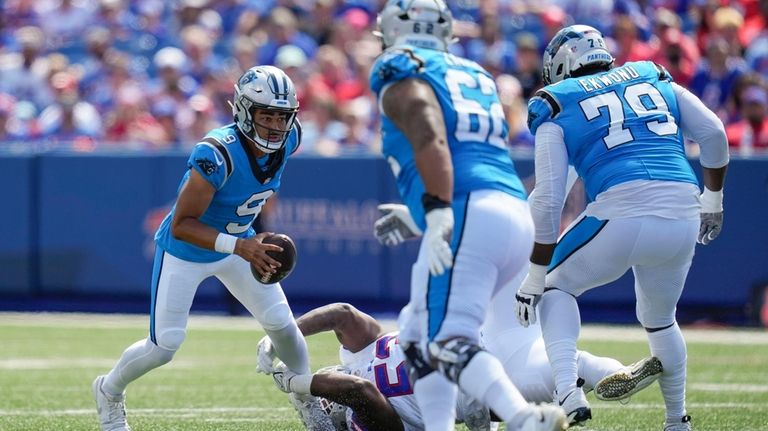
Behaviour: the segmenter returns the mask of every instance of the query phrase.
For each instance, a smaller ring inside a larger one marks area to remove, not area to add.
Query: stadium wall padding
[[[39,155],[0,155],[0,181],[6,184],[0,221],[0,295],[21,295],[38,296],[50,294],[149,296],[154,230],[172,203],[188,156],[180,153],[142,154],[95,154],[47,153]],[[414,241],[392,250],[379,245],[372,235],[372,224],[378,216],[377,203],[397,200],[397,193],[387,163],[381,158],[329,158],[297,157],[289,162],[280,192],[266,220],[269,230],[290,234],[298,245],[298,264],[293,274],[282,283],[290,299],[313,301],[374,301],[403,305],[408,299],[410,266],[417,252],[418,243]],[[753,285],[768,278],[768,160],[732,160],[728,173],[725,201],[725,225],[721,237],[707,247],[699,246],[681,303],[737,307],[747,303]],[[610,286],[587,293],[582,301],[607,306],[634,303],[633,281],[629,273]],[[521,177],[533,173],[532,160],[516,161]],[[220,295],[216,288],[202,288],[197,296]]]

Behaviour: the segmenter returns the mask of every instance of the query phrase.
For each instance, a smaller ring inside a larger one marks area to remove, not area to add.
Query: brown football
[[[251,271],[254,277],[262,284],[271,284],[279,282],[288,276],[294,268],[296,263],[297,254],[295,245],[292,239],[288,236],[284,234],[274,234],[264,238],[262,243],[273,244],[283,248],[282,252],[267,251],[268,255],[281,263],[281,267],[277,268],[277,272],[263,277],[252,264]]]

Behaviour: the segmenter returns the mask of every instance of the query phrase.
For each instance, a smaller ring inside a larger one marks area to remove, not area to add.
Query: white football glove
[[[531,324],[535,324],[537,320],[536,311],[536,306],[545,288],[545,280],[547,267],[543,265],[539,265],[531,263],[528,273],[522,283],[515,296],[517,303],[517,317],[519,322],[523,327],[527,327]]]
[[[416,224],[406,205],[389,203],[387,204],[382,204],[377,207],[382,216],[374,223],[374,235],[381,244],[388,246],[394,246],[400,244],[408,239],[419,236],[423,233]]]
[[[723,191],[713,192],[705,187],[703,192],[700,197],[701,207],[700,218],[701,216],[700,227],[697,242],[703,245],[706,245],[717,237],[722,229],[723,221]]]
[[[271,340],[268,336],[264,336],[259,342],[257,348],[257,360],[256,371],[265,374],[271,374],[274,370],[274,360],[276,356],[276,352],[271,342]]]
[[[450,242],[454,225],[454,218],[453,211],[451,207],[433,209],[426,214],[426,222],[427,226],[423,238],[423,242],[425,242],[425,250],[430,272],[433,276],[437,276],[441,275],[448,269],[452,267],[453,257],[449,242]]]

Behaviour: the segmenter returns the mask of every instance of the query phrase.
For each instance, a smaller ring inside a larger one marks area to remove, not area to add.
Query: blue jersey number
[[[483,74],[472,74],[464,70],[449,68],[446,72],[445,78],[457,116],[455,136],[458,141],[486,142],[505,149],[507,129],[504,124],[505,118],[501,104],[496,99],[496,86],[494,80]]]
[[[649,83],[644,82],[625,87],[622,97],[630,108],[639,117],[656,116],[663,115],[667,121],[649,121],[645,123],[649,130],[657,135],[662,136],[677,134],[678,128],[666,102],[659,90]],[[579,104],[588,121],[591,121],[603,116],[602,108],[607,108],[608,133],[603,139],[605,144],[608,149],[633,141],[634,137],[629,128],[624,125],[625,117],[624,106],[616,90],[582,100]]]
[[[254,194],[237,208],[236,211],[237,215],[241,217],[252,216],[251,220],[245,224],[241,224],[233,222],[228,223],[226,227],[227,232],[231,234],[238,234],[244,232],[249,229],[261,210],[266,200],[275,192],[271,189],[258,193]]]

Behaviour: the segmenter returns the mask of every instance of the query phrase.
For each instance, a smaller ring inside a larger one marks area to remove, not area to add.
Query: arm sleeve
[[[680,85],[672,83],[673,90],[677,100],[680,113],[680,121],[684,136],[696,142],[700,147],[700,162],[703,167],[710,168],[719,168],[728,164],[729,160],[728,145],[725,131],[722,121],[711,110],[707,108],[701,100]]]
[[[535,191],[530,203],[531,212],[536,229],[535,236],[535,242],[542,244],[551,244],[555,243],[559,234],[560,220],[566,194],[566,185],[568,177],[568,157],[562,127],[552,122],[545,122],[538,127],[535,137]]]

